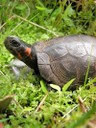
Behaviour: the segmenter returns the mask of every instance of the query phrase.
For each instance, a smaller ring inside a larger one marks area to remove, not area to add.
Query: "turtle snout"
[[[20,46],[20,43],[18,38],[14,36],[9,36],[5,39],[4,43],[7,48],[15,48],[16,46],[16,48]]]

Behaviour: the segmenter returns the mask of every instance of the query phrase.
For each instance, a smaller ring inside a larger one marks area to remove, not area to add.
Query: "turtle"
[[[33,69],[34,69],[35,73],[38,74],[49,83],[55,84],[60,86],[61,87],[69,81],[74,78],[75,78],[74,84],[75,86],[73,87],[77,87],[77,85],[79,85],[83,84],[85,79],[86,73],[88,70],[88,78],[91,77],[95,77],[96,73],[96,37],[82,34],[77,34],[79,35],[72,35],[59,37],[55,37],[55,38],[43,41],[37,42],[33,44],[29,44],[19,38],[20,37],[14,36],[9,36],[4,40],[4,44],[7,49],[8,50],[17,58],[22,61],[28,66]]]

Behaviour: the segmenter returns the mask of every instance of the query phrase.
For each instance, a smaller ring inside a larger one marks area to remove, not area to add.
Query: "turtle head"
[[[34,49],[32,46],[26,43],[17,37],[15,36],[9,36],[5,39],[4,44],[7,50],[11,53],[17,58],[22,61],[28,66],[32,68],[35,68],[36,64],[36,57]]]
[[[32,60],[31,49],[30,45],[29,45],[23,41],[18,38],[19,37],[13,36],[8,36],[5,40],[4,42],[5,46],[7,49],[7,50],[11,52],[14,56],[23,61],[24,58],[29,57],[30,57],[30,60],[31,58]]]

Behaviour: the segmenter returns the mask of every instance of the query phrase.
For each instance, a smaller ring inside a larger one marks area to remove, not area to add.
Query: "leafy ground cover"
[[[67,83],[65,87],[61,90],[58,86],[51,86],[52,90],[48,90],[47,86],[41,78],[35,75],[32,71],[27,75],[26,80],[23,73],[19,80],[16,80],[11,70],[9,63],[14,58],[5,48],[3,42],[6,36],[10,35],[14,35],[18,36],[22,39],[31,44],[39,41],[44,40],[58,36],[76,34],[83,34],[92,35],[96,36],[96,1],[92,0],[81,0],[83,1],[77,0],[61,0],[63,1],[58,0],[50,1],[52,0],[47,1],[33,0],[31,1],[17,0],[11,1],[13,0],[4,1],[6,0],[1,0],[0,3],[0,99],[7,95],[14,95],[14,98],[8,108],[5,112],[0,114],[0,126],[4,124],[4,128],[46,128],[78,128],[76,127],[83,128],[90,127],[95,128],[96,124],[96,86],[93,85],[96,81],[96,78],[92,79],[88,78],[89,82],[75,91],[67,91],[67,86],[70,86],[71,81]]]

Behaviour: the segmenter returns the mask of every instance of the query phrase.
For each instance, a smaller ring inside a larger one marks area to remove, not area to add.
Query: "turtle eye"
[[[9,43],[11,43],[11,46],[17,47],[21,46],[20,45],[17,41],[13,40]]]

